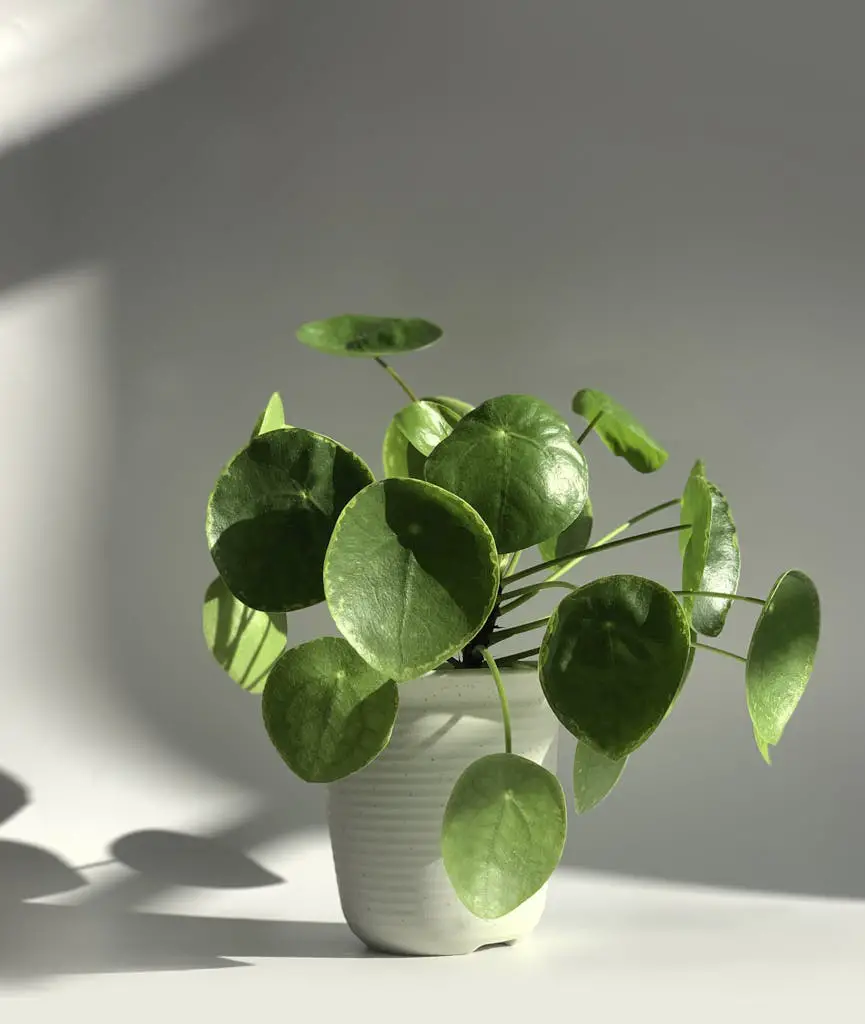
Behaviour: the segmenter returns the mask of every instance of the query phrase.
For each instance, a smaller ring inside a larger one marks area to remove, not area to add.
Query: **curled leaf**
[[[331,355],[355,357],[380,357],[418,350],[431,345],[443,335],[442,329],[429,321],[415,318],[400,318],[363,315],[342,315],[305,323],[297,331],[297,339],[306,346]]]
[[[645,427],[626,409],[604,392],[593,389],[581,389],[574,397],[572,404],[573,411],[590,422],[600,415],[594,427],[595,432],[612,453],[623,458],[635,469],[643,473],[651,473],[661,468],[667,460],[668,454],[648,433]]]

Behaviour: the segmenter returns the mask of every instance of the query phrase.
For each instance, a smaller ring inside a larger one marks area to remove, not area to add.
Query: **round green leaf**
[[[576,748],[573,769],[573,782],[576,813],[582,814],[596,807],[613,789],[624,771],[628,758],[612,759],[585,743],[579,742]]]
[[[611,759],[620,759],[641,745],[659,725],[680,689],[690,652],[690,630],[684,611],[673,593],[653,581],[632,575],[615,575],[592,581],[566,597],[551,616],[539,655],[540,680],[549,705],[568,731]]]
[[[373,480],[372,472],[356,454],[329,438],[300,428],[279,428],[255,438],[221,472],[207,506],[206,531],[213,561],[231,591],[246,605],[264,611],[288,611],[313,605],[324,598],[322,571],[324,556],[335,521],[349,499]]]
[[[395,478],[371,484],[347,504],[334,530],[324,563],[324,584],[328,606],[339,630],[367,662],[384,675],[399,682],[415,678],[443,663],[475,636],[488,617],[497,599],[499,580],[498,557],[491,534],[475,511],[455,495],[423,481]]]
[[[217,662],[236,683],[249,692],[258,693],[262,691],[268,672],[285,647],[287,629],[286,616],[281,612],[268,613],[252,609],[243,604],[232,594],[223,580],[217,577],[207,589],[203,609],[203,630],[206,643]]]
[[[484,757],[472,763],[459,778],[446,805],[442,833],[442,852],[445,869],[460,900],[474,915],[485,919],[499,918],[514,910],[542,888],[558,865],[564,847],[567,821],[565,797],[557,778],[539,764],[514,754],[502,753]]]
[[[540,558],[545,561],[578,554],[585,550],[589,543],[593,526],[593,512],[591,500],[587,498],[586,503],[576,520],[561,533],[540,543],[539,548]]]
[[[748,707],[757,737],[765,744],[777,745],[806,687],[812,673],[820,632],[820,606],[818,592],[812,580],[801,570],[789,570],[780,576],[773,587],[757,621],[749,647],[746,668],[746,690]]]
[[[398,694],[396,685],[383,677],[370,666],[341,637],[322,637],[289,649],[279,658],[268,676],[262,699],[264,723],[271,742],[292,771],[306,782],[332,782],[358,771],[380,754],[389,741],[397,714]]]
[[[394,418],[395,423],[408,442],[424,456],[428,456],[433,449],[446,437],[451,433],[452,427],[442,410],[433,402],[420,400],[411,403],[399,411]]]
[[[588,468],[582,452],[567,423],[545,402],[527,395],[505,395],[486,401],[465,416],[431,454],[425,466],[426,479],[460,496],[475,508],[490,527],[500,552],[510,552],[530,547],[561,532],[578,517],[588,499]]]
[[[387,429],[383,443],[382,454],[385,477],[408,477],[416,479],[424,479],[424,468],[427,458],[411,444],[394,418]],[[437,396],[433,398],[424,398],[420,400],[435,405],[451,428],[468,412],[473,408],[470,404],[454,398]]]
[[[333,355],[359,357],[371,357],[392,355],[422,349],[432,344],[442,336],[443,332],[440,327],[423,319],[383,317],[363,315],[342,315],[326,319],[304,323],[297,331],[298,340],[311,348]]]
[[[701,590],[733,594],[737,591],[740,572],[740,552],[736,530],[729,504],[719,489],[705,478],[701,462],[697,462],[685,488],[682,503],[681,523],[691,522],[691,530],[681,532],[687,535],[682,564],[682,590]],[[694,630],[704,635],[714,637],[720,635],[733,599],[682,596],[682,603],[691,620]]]
[[[604,392],[592,389],[581,389],[574,397],[572,405],[573,411],[590,421],[602,413],[594,429],[603,442],[616,456],[623,457],[633,468],[643,473],[651,473],[661,468],[667,460],[668,454],[658,443],[651,438],[641,423],[626,409]]]
[[[284,410],[282,399],[278,392],[274,392],[264,409],[256,421],[251,437],[253,438],[267,432],[285,427]]]

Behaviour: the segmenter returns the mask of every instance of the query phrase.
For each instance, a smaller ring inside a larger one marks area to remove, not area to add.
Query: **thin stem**
[[[582,444],[583,442],[592,431],[600,419],[602,418],[604,411],[602,410],[596,414],[594,418],[590,421],[584,430],[577,439],[577,444]]]
[[[741,656],[727,650],[700,642],[694,642],[693,646],[719,654],[742,663],[747,663],[747,658]]]
[[[501,574],[502,578],[508,577],[514,570],[518,562],[522,552],[518,550],[511,553],[511,554],[504,570]]]
[[[497,689],[502,711],[504,729],[505,751],[509,755],[512,751],[512,735],[509,705],[499,669],[494,658],[486,647],[481,649],[481,653],[491,673]]]
[[[617,540],[601,542],[586,549],[577,561],[589,555],[653,537],[679,532],[686,529],[690,529],[691,523],[646,532]],[[528,568],[510,577],[508,581],[513,582],[527,577],[535,573],[544,571],[549,568],[560,566],[562,562],[568,560],[570,556],[557,557]]]
[[[700,591],[674,590],[673,593],[679,596],[688,596],[718,598],[737,600],[762,606],[765,605],[765,600],[759,598],[732,593],[728,593],[709,591]]]
[[[546,581],[524,587],[511,592],[509,596],[513,599],[501,605],[499,609],[499,615],[503,615],[522,604],[543,589],[562,588],[572,591],[579,589],[576,585],[563,581]]]
[[[496,643],[517,635],[546,625],[550,617],[548,616],[536,620],[493,632],[490,638],[490,644]]]
[[[397,371],[381,358],[376,355],[375,360],[382,368],[386,370],[414,403],[419,400],[417,396],[409,386],[397,372]]]
[[[498,664],[500,668],[508,666],[525,659],[533,657],[540,652],[540,647],[536,647],[511,654],[499,659]]]

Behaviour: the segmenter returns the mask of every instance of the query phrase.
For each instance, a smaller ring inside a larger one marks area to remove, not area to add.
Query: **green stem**
[[[489,650],[481,647],[481,653],[491,673],[497,689],[502,711],[504,729],[505,751],[509,755],[512,751],[512,735],[510,714],[508,702],[498,665]]]
[[[727,650],[700,642],[694,642],[693,646],[719,654],[742,663],[747,663],[747,658],[741,656]]]
[[[574,564],[586,556],[653,537],[679,532],[686,529],[690,529],[691,523],[646,532],[618,540],[604,541],[585,549],[579,559],[574,559]],[[561,556],[535,565],[509,577],[509,582],[514,582],[527,577],[535,573],[558,566],[564,561],[570,560],[572,556]]]
[[[736,600],[751,603],[762,606],[765,605],[765,601],[759,598],[732,593],[728,593],[709,591],[702,591],[674,590],[673,593],[679,596],[687,596],[717,598]]]
[[[490,638],[490,644],[496,643],[517,635],[546,625],[550,617],[548,616],[536,620],[493,632]]]
[[[540,647],[536,647],[511,654],[499,659],[498,662],[499,667],[505,667],[528,658],[535,657],[540,651]]]
[[[577,439],[577,443],[581,445],[594,428],[605,412],[602,410],[596,414],[594,418],[590,421],[584,430]]]
[[[522,553],[519,549],[511,554],[504,571],[501,575],[504,578],[510,575],[514,570]]]
[[[381,357],[375,356],[375,360],[397,383],[413,402],[419,401],[418,397],[409,386],[397,372],[396,370],[387,363]]]
[[[563,581],[545,581],[536,584],[523,587],[511,592],[509,596],[512,600],[501,605],[499,609],[499,615],[502,615],[524,603],[524,601],[533,596],[542,589],[563,588],[571,591],[575,591],[579,588],[573,584]]]

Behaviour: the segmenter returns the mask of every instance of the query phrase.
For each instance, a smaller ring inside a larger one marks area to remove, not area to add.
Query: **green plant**
[[[262,713],[270,740],[292,771],[309,782],[330,782],[362,769],[386,747],[396,719],[400,686],[441,665],[489,671],[500,698],[504,729],[503,753],[476,760],[457,782],[445,812],[442,833],[443,861],[460,900],[476,915],[492,919],[512,910],[540,888],[558,864],[566,835],[565,797],[556,776],[512,752],[508,705],[499,669],[508,665],[537,665],[544,695],[557,718],[577,740],[573,775],[574,807],[579,814],[597,805],[619,780],[629,756],[649,738],[671,711],[699,649],[723,654],[744,663],[745,693],[757,746],[766,762],[800,699],[812,670],[819,635],[819,601],[813,582],[799,569],[782,573],[765,600],[737,594],[741,559],[733,516],[724,496],[697,461],[681,495],[646,510],[592,543],[593,513],[583,443],[592,433],[641,474],[662,468],[668,454],[630,413],[600,391],[583,389],[574,396],[573,411],[589,422],[577,437],[557,410],[538,398],[516,393],[494,397],[473,408],[458,398],[419,397],[383,357],[425,347],[440,338],[441,329],[423,320],[343,316],[303,325],[298,340],[328,354],[372,358],[391,375],[409,398],[386,429],[382,453],[385,476],[379,480],[357,455],[331,438],[286,423],[277,393],[257,420],[251,439],[222,470],[208,502],[205,533],[220,578],[207,589],[203,623],[208,646],[232,678],[250,691],[263,692]],[[605,575],[578,586],[561,579],[575,566],[614,547],[677,533],[683,563],[677,590],[632,574]],[[286,613],[325,601],[341,636],[319,638],[285,650]],[[746,658],[698,640],[719,636],[734,600],[761,607]],[[551,615],[507,625],[516,610],[552,587],[568,591]],[[530,648],[496,658],[492,650],[503,641],[541,629],[544,637]],[[679,508],[678,524],[621,537],[641,520]],[[540,561],[517,571],[520,554],[536,546]]]

